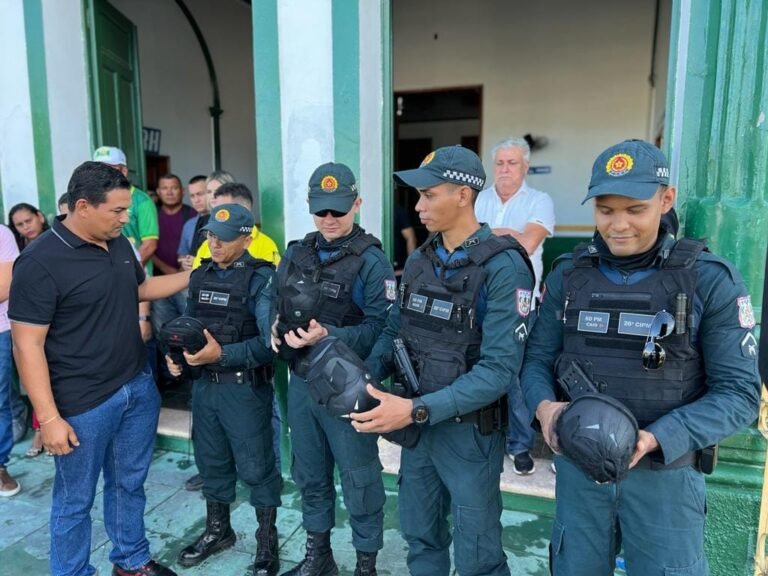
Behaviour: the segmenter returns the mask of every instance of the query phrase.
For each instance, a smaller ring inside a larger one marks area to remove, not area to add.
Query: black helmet
[[[188,316],[181,316],[164,324],[158,335],[158,345],[162,353],[168,355],[176,363],[182,366],[185,375],[195,378],[199,377],[200,371],[188,366],[183,355],[183,351],[193,354],[197,353],[208,343],[204,333],[205,326],[198,319]]]
[[[617,400],[604,394],[585,394],[570,403],[560,414],[556,423],[557,442],[562,453],[577,465],[585,474],[598,483],[617,482],[625,478],[637,442],[638,426],[636,419],[626,406]]]
[[[278,336],[283,343],[279,348],[279,357],[287,361],[295,361],[300,354],[284,343],[284,334],[298,328],[307,328],[311,319],[315,318],[319,311],[320,300],[321,296],[320,284],[316,279],[304,272],[297,263],[290,261],[282,265],[278,272],[280,276],[277,308],[279,315],[277,330]]]
[[[310,394],[315,401],[324,406],[334,416],[346,416],[353,412],[365,412],[377,406],[380,403],[366,392],[366,384],[371,384],[378,387],[378,382],[373,378],[364,362],[342,341],[329,335],[313,346],[305,359],[308,365],[306,377]]]

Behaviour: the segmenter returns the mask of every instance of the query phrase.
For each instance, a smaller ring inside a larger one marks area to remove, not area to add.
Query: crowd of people
[[[620,548],[632,575],[708,574],[704,543],[706,454],[721,440],[756,418],[760,389],[751,302],[737,270],[698,241],[679,239],[671,221],[676,194],[663,153],[645,142],[628,139],[598,154],[584,201],[593,204],[596,230],[592,238],[558,260],[544,279],[542,245],[555,229],[552,198],[526,183],[531,150],[524,138],[499,141],[492,151],[494,182],[489,187],[480,157],[459,145],[438,148],[416,168],[394,173],[395,183],[419,191],[415,210],[429,235],[419,248],[407,217],[397,219],[402,246],[393,266],[378,240],[354,222],[364,203],[354,173],[342,163],[325,163],[308,176],[307,206],[316,230],[291,243],[281,258],[275,242],[254,223],[252,192],[226,172],[193,176],[186,185],[173,173],[159,178],[158,205],[128,180],[127,158],[120,149],[104,146],[73,172],[60,216],[50,224],[36,207],[22,203],[9,210],[9,229],[0,225],[0,496],[13,496],[22,488],[5,467],[12,442],[12,345],[20,379],[34,408],[31,458],[45,451],[55,456],[50,563],[53,575],[90,576],[90,513],[100,473],[104,475],[104,520],[112,545],[113,576],[172,576],[176,572],[152,559],[143,524],[144,490],[159,412],[158,381],[192,377],[193,438],[198,475],[187,482],[205,497],[205,529],[179,551],[177,565],[190,568],[234,545],[237,537],[229,521],[238,478],[249,487],[256,525],[255,576],[280,573],[277,520],[281,503],[280,414],[272,385],[276,358],[289,365],[287,416],[291,437],[291,474],[300,493],[306,556],[283,576],[325,576],[339,573],[331,545],[337,498],[334,471],[338,471],[356,553],[355,576],[375,576],[383,538],[385,496],[377,442],[380,435],[402,446],[398,484],[400,529],[408,547],[408,570],[416,576],[448,575],[452,563],[461,576],[511,574],[502,545],[500,477],[506,452],[517,475],[532,475],[535,425],[554,452],[557,475],[556,515],[550,545],[550,570],[557,576],[609,576]],[[611,481],[603,481],[568,448],[579,442],[602,454],[616,454],[618,441],[598,409],[575,440],[559,423],[585,397],[607,398],[635,428],[625,459],[598,462]],[[177,356],[163,354],[155,376],[152,370],[153,338],[180,320],[180,338],[196,326],[200,345]]]

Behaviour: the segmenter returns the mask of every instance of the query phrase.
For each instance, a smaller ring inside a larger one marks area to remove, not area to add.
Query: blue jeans
[[[66,418],[76,433],[80,443],[70,454],[55,457],[55,474],[50,525],[51,537],[50,565],[52,576],[89,576],[97,572],[89,562],[91,538],[91,510],[100,473],[104,473],[104,520],[107,533],[113,545],[109,558],[112,562],[128,569],[139,567],[150,560],[149,543],[145,535],[143,518],[146,500],[143,486],[152,457],[160,405],[160,397],[148,366],[131,379],[106,401],[87,412]]]
[[[11,335],[10,330],[0,333],[0,466],[4,466],[8,462],[10,453],[13,446],[13,431],[12,424],[13,418],[11,406],[12,370]]]
[[[514,377],[507,389],[509,412],[508,424],[509,424],[506,435],[506,453],[512,455],[516,455],[529,450],[533,447],[535,436],[535,432],[531,425],[532,419],[524,401],[521,385],[518,377]]]

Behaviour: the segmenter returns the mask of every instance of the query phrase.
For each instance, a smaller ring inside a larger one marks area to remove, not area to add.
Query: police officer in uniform
[[[253,258],[247,251],[254,222],[251,212],[239,204],[224,204],[216,208],[204,229],[211,249],[211,259],[207,259],[192,273],[186,315],[195,317],[205,326],[206,346],[195,354],[184,353],[188,365],[202,367],[202,374],[193,384],[192,409],[195,426],[194,443],[196,462],[203,480],[202,492],[206,500],[207,516],[206,528],[200,537],[181,551],[177,562],[184,567],[195,566],[214,553],[234,545],[237,537],[230,524],[230,505],[235,499],[238,476],[250,489],[250,503],[255,507],[258,526],[256,534],[257,547],[254,575],[275,575],[279,569],[276,512],[280,502],[281,477],[275,465],[271,422],[273,395],[271,380],[274,354],[268,345],[272,283],[274,268],[271,263]],[[179,374],[182,367],[166,357],[171,374]]]
[[[527,335],[534,275],[525,250],[510,236],[495,236],[487,224],[479,225],[473,210],[474,200],[486,182],[483,166],[476,154],[457,145],[430,152],[418,169],[395,173],[396,182],[417,188],[420,198],[415,209],[432,236],[408,258],[401,281],[398,303],[392,308],[385,331],[366,362],[380,380],[392,373],[392,343],[397,335],[404,340],[418,379],[419,395],[408,399],[368,387],[369,393],[382,403],[368,412],[352,414],[357,431],[384,433],[414,424],[421,428],[419,443],[401,452],[399,495],[401,531],[409,547],[407,562],[413,576],[447,576],[450,570],[448,513],[452,514],[455,567],[462,576],[485,575],[500,576],[510,574],[502,547],[500,515],[502,510],[499,480],[503,465],[507,399],[504,395],[509,383],[518,377]]]
[[[628,140],[604,150],[595,161],[586,201],[592,199],[597,230],[591,242],[558,260],[548,278],[538,318],[528,344],[521,378],[528,407],[537,416],[548,444],[557,452],[557,438],[552,432],[557,413],[563,406],[556,381],[569,381],[578,370],[597,391],[621,401],[634,414],[640,429],[628,476],[618,483],[595,484],[567,457],[557,456],[556,518],[550,544],[551,570],[555,576],[612,576],[617,552],[622,548],[628,574],[635,576],[705,576],[709,571],[704,553],[705,485],[703,474],[713,468],[714,445],[756,418],[759,396],[756,343],[752,330],[755,323],[750,298],[734,265],[706,251],[702,242],[689,239],[674,240],[663,217],[674,205],[676,190],[670,185],[667,160],[659,149],[640,140]]]
[[[376,576],[376,553],[383,547],[383,507],[385,500],[376,436],[358,434],[347,421],[332,416],[321,406],[312,400],[300,366],[302,353],[328,335],[337,337],[364,359],[384,327],[387,311],[397,295],[394,272],[377,239],[353,223],[361,203],[353,173],[347,166],[337,163],[328,163],[316,168],[309,181],[308,204],[317,230],[289,246],[278,268],[277,317],[273,335],[273,348],[290,361],[291,373],[288,395],[288,420],[291,433],[293,456],[292,475],[302,495],[303,526],[307,532],[306,556],[300,564],[285,574],[291,576],[322,576],[338,574],[330,545],[330,533],[335,523],[334,463],[339,468],[345,505],[349,513],[353,544],[357,552],[356,576]]]

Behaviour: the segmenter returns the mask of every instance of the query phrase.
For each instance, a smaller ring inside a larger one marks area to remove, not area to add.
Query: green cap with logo
[[[666,157],[660,149],[647,142],[640,140],[626,140],[608,148],[599,155],[593,165],[588,193],[582,203],[594,197],[609,195],[623,196],[641,200],[648,200],[654,196],[660,185],[669,185],[669,167]]]
[[[240,237],[251,235],[254,225],[254,217],[250,210],[238,204],[231,203],[217,206],[213,211],[208,222],[201,230],[210,232],[225,242],[230,242]]]
[[[318,167],[311,176],[309,182],[309,191],[308,196],[310,213],[314,214],[330,210],[346,214],[351,210],[358,193],[354,174],[348,166],[340,163],[329,162]]]
[[[422,162],[419,168],[395,172],[394,179],[398,184],[420,189],[430,188],[446,182],[462,185],[467,185],[476,190],[482,190],[485,184],[486,176],[481,160],[473,151],[458,145],[440,148],[428,154]]]

